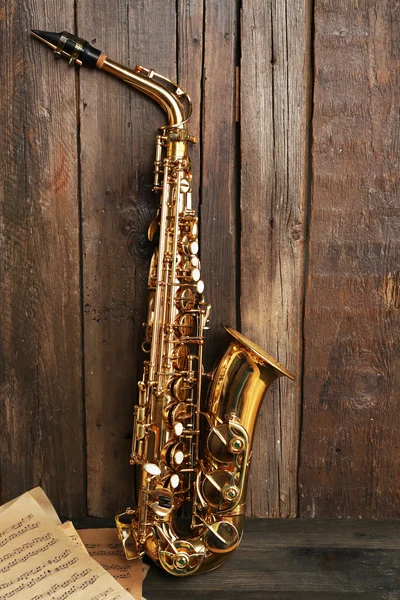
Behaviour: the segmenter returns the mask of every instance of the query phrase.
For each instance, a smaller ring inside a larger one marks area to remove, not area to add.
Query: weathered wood
[[[178,0],[177,7],[178,31],[178,81],[182,89],[191,96],[193,112],[188,125],[189,133],[198,137],[198,142],[189,148],[189,153],[192,163],[192,204],[198,210],[200,194],[201,160],[201,117],[202,95],[203,41],[204,4],[203,0]]]
[[[301,326],[302,322],[307,201],[307,164],[310,58],[310,0],[287,2],[244,0],[242,5],[241,116],[241,182],[240,311],[242,331],[296,374],[297,383],[281,379],[270,388],[260,413],[255,437],[250,480],[248,513],[257,516],[295,516],[297,512],[297,473],[301,392],[302,350]]]
[[[400,565],[400,524],[395,521],[376,523],[358,520],[337,522],[285,520],[247,520],[245,533],[241,545],[223,566],[201,578],[202,586],[197,577],[183,578],[178,582],[153,565],[143,584],[143,595],[149,600],[163,600],[191,598],[255,599],[273,598],[290,600],[295,599],[324,598],[339,600],[348,598],[399,599],[399,585],[398,572]],[[367,547],[371,534],[376,539],[374,548]]]
[[[263,600],[272,598],[276,600],[318,600],[322,598],[330,600],[348,600],[356,598],[371,600],[396,600],[400,597],[398,575],[400,564],[400,520],[373,521],[356,519],[352,520],[247,519],[245,523],[245,533],[239,548],[220,569],[201,578],[193,577],[176,580],[150,562],[150,571],[144,582],[143,595],[150,600],[176,600],[210,598]],[[74,519],[77,529],[110,526],[110,522],[104,519]]]
[[[49,23],[54,27],[73,28],[73,2],[54,1],[48,6],[28,0],[21,11],[20,4],[11,0],[2,5],[0,21],[1,30],[0,41],[2,72],[2,84],[0,90],[1,135],[0,264],[1,309],[0,316],[0,452],[1,503],[40,483],[61,515],[70,515],[85,512],[83,434],[83,403],[81,379],[81,309],[79,283],[79,239],[75,74],[56,62],[51,54],[30,36],[30,27],[42,28]]]
[[[259,516],[297,515],[297,472],[302,382],[302,336],[303,278],[306,250],[308,118],[310,89],[311,0],[287,2],[252,0],[171,0],[152,2],[52,2],[44,7],[30,0],[23,11],[11,0],[0,12],[3,84],[0,94],[3,134],[1,138],[0,281],[2,297],[0,352],[1,500],[8,500],[40,481],[62,515],[85,513],[84,422],[86,417],[88,512],[110,516],[132,501],[133,472],[128,463],[142,328],[147,306],[146,282],[151,251],[146,235],[157,201],[151,190],[155,130],[165,121],[162,111],[147,98],[104,73],[70,69],[28,36],[30,27],[74,31],[75,15],[79,33],[125,64],[142,63],[179,81],[195,101],[190,133],[201,134],[201,143],[192,148],[194,200],[200,204],[202,275],[206,285],[205,298],[214,306],[205,351],[207,371],[229,341],[218,325],[222,321],[238,327],[297,374],[297,384],[281,380],[272,387],[261,410],[254,447],[248,513]],[[398,497],[400,464],[397,366],[399,318],[398,205],[399,118],[397,108],[400,45],[397,2],[316,0],[315,74],[311,240],[305,313],[304,402],[301,449],[300,514],[307,516],[400,516]],[[235,68],[241,55],[241,124],[235,124],[236,101]],[[242,7],[241,40],[238,21],[239,3]],[[87,389],[84,411],[82,388]]]
[[[205,5],[204,58],[202,120],[202,166],[200,212],[202,275],[205,282],[205,298],[212,306],[209,331],[206,336],[205,364],[207,369],[211,369],[217,357],[221,356],[229,341],[227,334],[220,327],[221,322],[236,327],[237,271],[237,192],[236,187],[237,175],[236,96],[235,75],[238,34],[237,14],[238,8],[236,0],[222,0],[217,2],[206,0]]]
[[[150,562],[151,567],[143,586],[143,595],[150,600],[176,600],[210,598],[264,600],[264,598],[279,600],[352,600],[356,598],[371,600],[396,600],[400,597],[398,575],[400,563],[400,520],[373,521],[369,520],[352,520],[246,519],[245,532],[240,547],[221,568],[200,578],[195,577],[183,578],[177,581]],[[110,527],[112,523],[104,519],[75,519],[74,523],[77,528]]]
[[[399,517],[400,452],[399,377],[399,204],[399,116],[398,112],[400,39],[397,2],[316,0],[315,77],[313,138],[313,175],[310,260],[306,301],[304,399],[301,458],[301,514],[305,516],[360,517]]]
[[[85,360],[88,485],[88,511],[94,515],[112,515],[133,503],[133,470],[128,464],[133,418],[133,402],[136,397],[138,374],[138,349],[144,333],[141,325],[147,317],[147,277],[152,249],[147,239],[147,229],[153,217],[157,198],[151,191],[155,135],[158,127],[166,122],[164,114],[150,99],[104,73],[81,71],[81,125],[82,223],[84,252]],[[96,44],[113,59],[127,65],[142,64],[176,80],[176,24],[175,3],[171,0],[159,4],[134,3],[130,5],[122,1],[110,5],[104,3],[100,11],[98,2],[87,2],[82,6],[78,3],[78,29],[80,35],[90,40],[96,35]]]
[[[339,520],[335,519],[273,519],[263,520],[250,518],[245,520],[244,535],[240,547],[244,545],[251,548],[254,541],[254,536],[261,540],[260,544],[266,548],[290,547],[295,548],[351,548],[400,550],[400,520],[392,520],[388,519],[376,520],[348,519]],[[77,528],[91,528],[112,527],[114,522],[112,519],[89,517],[76,517],[72,520]]]

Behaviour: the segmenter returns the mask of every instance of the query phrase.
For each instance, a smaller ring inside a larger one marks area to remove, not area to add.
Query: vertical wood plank
[[[30,36],[30,27],[44,29],[73,29],[73,2],[54,1],[46,4],[30,0],[21,8],[19,3],[10,0],[2,5],[0,23],[0,43],[2,60],[2,84],[0,90],[1,135],[0,266],[1,307],[0,316],[0,451],[1,503],[40,483],[61,515],[84,514],[85,508],[82,385],[81,378],[81,309],[79,283],[79,232],[77,186],[75,73],[55,61],[52,54]]]
[[[151,191],[156,129],[165,122],[165,115],[150,99],[104,73],[81,71],[81,151],[83,231],[84,249],[85,365],[88,461],[88,508],[91,515],[111,516],[133,502],[133,469],[128,465],[133,419],[133,406],[137,391],[138,369],[138,350],[143,334],[142,323],[146,320],[147,304],[147,277],[152,249],[147,239],[147,230],[156,209],[156,198]],[[99,12],[97,2],[87,0],[78,4],[78,34],[90,40],[96,35],[96,44],[111,58],[133,67],[138,63],[149,67],[176,80],[176,20],[175,3],[171,0],[156,4],[120,1],[109,5],[104,2]]]
[[[198,143],[189,147],[189,153],[192,163],[192,198],[193,206],[198,210],[200,196],[201,158],[201,114],[203,65],[204,9],[204,0],[178,0],[177,7],[178,31],[178,81],[182,89],[191,96],[193,112],[188,125],[189,134],[198,136]]]
[[[400,452],[399,377],[399,286],[399,114],[398,110],[400,53],[399,2],[363,0],[340,2],[332,0],[315,0],[315,78],[313,140],[313,174],[310,257],[305,324],[305,358],[304,405],[300,471],[301,493],[300,514],[304,516],[355,517],[399,517]]]
[[[210,330],[206,336],[205,364],[207,369],[212,368],[216,358],[221,356],[229,341],[227,336],[220,326],[221,322],[236,327],[237,271],[237,258],[236,254],[237,236],[237,226],[236,157],[237,153],[236,130],[236,95],[235,76],[238,35],[237,16],[238,6],[236,1],[224,0],[217,2],[206,0],[205,5],[204,56],[202,124],[202,165],[200,217],[202,273],[205,283],[205,297],[212,306],[210,322]]]
[[[241,215],[240,276],[241,286],[240,313],[243,332],[277,358],[298,376],[297,384],[281,378],[270,388],[260,413],[255,437],[248,500],[248,514],[255,516],[297,516],[297,475],[301,396],[302,344],[301,330],[302,322],[307,200],[307,169],[310,57],[310,0],[282,1],[242,0],[241,61]]]

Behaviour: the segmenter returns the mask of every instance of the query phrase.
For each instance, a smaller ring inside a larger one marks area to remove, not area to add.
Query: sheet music
[[[90,555],[122,585],[126,591],[130,593],[134,598],[142,599],[142,582],[149,568],[148,566],[143,564],[141,560],[137,560],[127,561],[125,556],[115,528],[107,528],[103,529],[82,529],[78,531],[80,537]]]
[[[36,487],[16,498],[0,506],[0,514],[2,513],[15,503],[15,502],[21,498],[26,498],[28,495],[34,498],[34,499],[50,520],[56,525],[61,525],[61,522],[53,506],[44,491],[41,487]]]
[[[0,600],[65,600],[69,598],[76,600],[131,600],[129,593],[94,560],[80,548],[53,522],[30,494],[24,494],[0,514]]]
[[[74,544],[79,547],[87,554],[88,554],[87,550],[82,540],[74,526],[71,521],[67,521],[58,527],[70,538],[70,539]]]

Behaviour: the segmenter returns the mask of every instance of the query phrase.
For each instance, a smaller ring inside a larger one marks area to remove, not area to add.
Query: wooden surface
[[[147,229],[155,214],[156,199],[152,192],[154,149],[154,133],[163,122],[164,115],[157,105],[119,81],[98,72],[82,73],[80,85],[83,266],[86,412],[87,426],[87,455],[88,513],[95,515],[113,515],[132,504],[133,470],[128,464],[133,422],[133,403],[137,391],[138,369],[138,349],[143,333],[142,324],[147,318],[147,278],[152,249],[147,239]],[[79,34],[90,39],[93,31],[100,37],[96,40],[117,62],[153,65],[168,77],[176,79],[175,1],[163,2],[155,12],[150,3],[137,3],[127,12],[125,2],[105,6],[102,12],[97,11],[98,2],[84,2],[78,9]],[[167,49],[156,42],[162,29],[169,41]]]
[[[157,0],[153,2],[86,0],[63,2],[55,0],[42,6],[30,0],[22,8],[12,0],[0,11],[1,76],[0,107],[1,116],[0,279],[2,306],[0,317],[0,501],[6,501],[41,482],[61,515],[112,515],[133,501],[133,474],[127,463],[141,357],[138,351],[146,315],[146,279],[152,248],[145,237],[157,203],[151,191],[155,132],[165,117],[152,101],[103,73],[72,69],[29,35],[30,28],[76,31],[115,59],[131,66],[140,63],[175,79],[191,94],[195,105],[190,131],[201,139],[192,152],[195,204],[199,207],[202,273],[213,312],[206,343],[206,369],[224,352],[227,340],[219,324],[223,322],[239,328],[296,373],[297,383],[280,380],[268,393],[257,424],[248,497],[248,515],[263,516],[399,517],[398,355],[399,273],[398,263],[399,55],[398,7],[396,1],[272,0]]]
[[[227,334],[221,329],[221,322],[235,327],[237,315],[237,251],[238,235],[237,212],[237,155],[235,78],[236,50],[238,41],[237,2],[230,0],[217,1],[205,0],[204,54],[202,124],[201,203],[199,213],[201,226],[200,249],[202,264],[202,277],[205,282],[205,296],[212,306],[210,321],[210,328],[206,340],[209,349],[205,351],[205,368],[211,371],[216,357],[220,358],[229,342]]]
[[[310,62],[310,1],[303,0],[288,3],[259,0],[243,3],[241,42],[242,47],[241,92],[241,187],[240,294],[240,323],[243,333],[267,350],[300,376],[296,385],[286,377],[271,387],[261,409],[254,442],[252,469],[250,479],[248,514],[262,516],[297,516],[297,475],[301,394],[303,298],[307,219],[307,170]]]
[[[340,520],[247,519],[245,523],[244,535],[239,547],[222,567],[213,572],[198,576],[175,578],[167,574],[152,563],[143,585],[143,596],[148,600],[220,599],[225,600],[354,600],[398,600],[400,596],[400,521]],[[106,522],[98,520],[79,520],[75,524],[78,528],[107,526]]]
[[[257,520],[246,521],[245,531],[241,545],[228,561],[216,571],[197,577],[173,579],[156,566],[152,566],[144,582],[143,595],[148,600],[178,600],[212,598],[223,600],[312,600],[379,599],[396,600],[400,598],[400,522],[345,521]]]
[[[84,460],[84,435],[81,350],[82,346],[79,267],[80,246],[78,192],[77,126],[74,70],[59,70],[51,55],[37,52],[26,32],[46,22],[47,9],[29,1],[22,12],[15,1],[9,0],[1,10],[1,69],[0,106],[2,129],[0,140],[1,163],[0,212],[0,281],[1,299],[0,322],[0,466],[1,503],[40,483],[48,492],[62,514],[78,514],[86,511]],[[56,27],[72,28],[74,18],[73,1],[60,3],[52,21]]]
[[[399,488],[400,459],[399,366],[399,115],[397,99],[399,95],[400,35],[397,1],[337,3],[333,0],[315,3],[315,78],[313,132],[313,177],[309,259],[304,331],[305,343],[304,393],[300,483],[300,514],[304,516],[400,517]]]

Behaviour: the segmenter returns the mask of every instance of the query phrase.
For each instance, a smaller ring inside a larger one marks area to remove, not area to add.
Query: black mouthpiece
[[[37,30],[31,30],[32,34],[37,38],[52,48],[57,55],[65,57],[69,59],[70,64],[76,64],[94,68],[101,54],[101,51],[93,47],[86,41],[67,32],[56,33]]]

